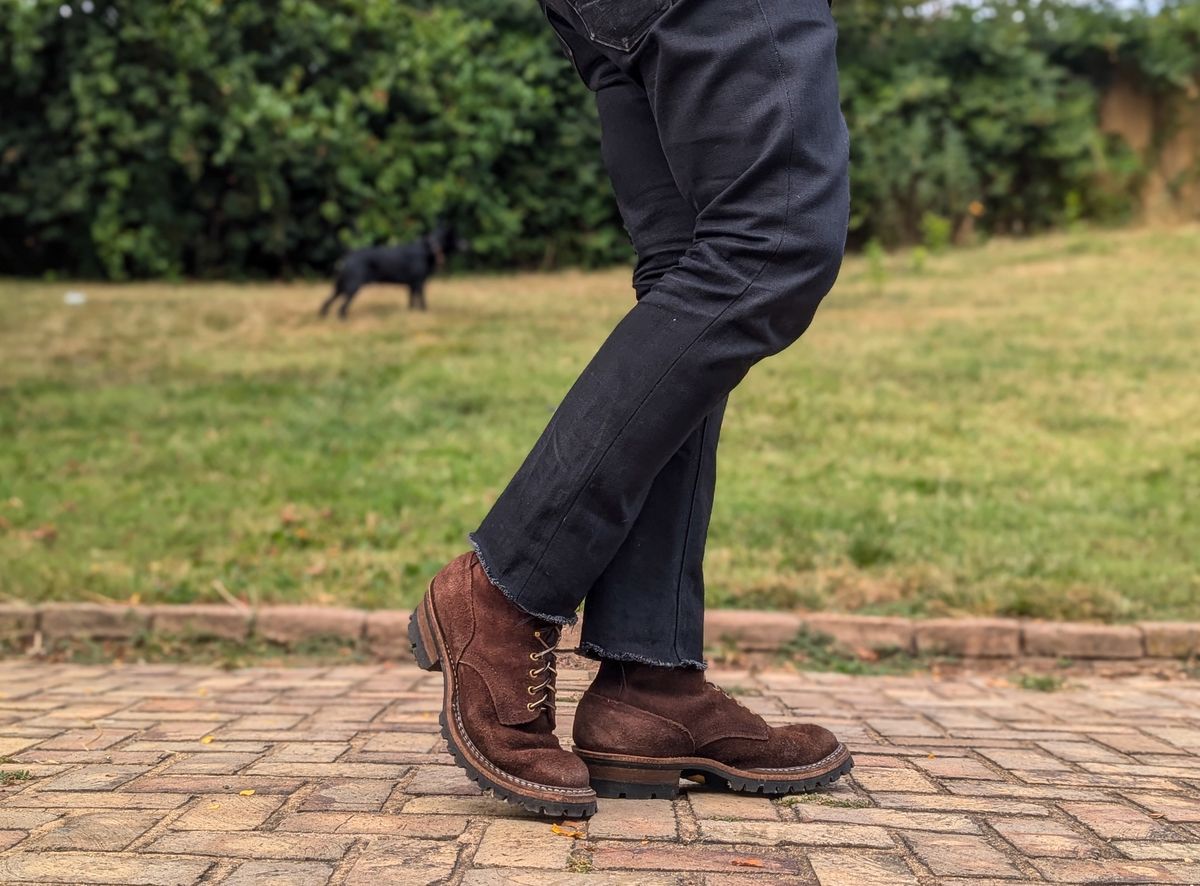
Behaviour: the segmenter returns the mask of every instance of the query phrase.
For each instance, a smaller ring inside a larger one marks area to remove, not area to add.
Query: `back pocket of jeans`
[[[589,38],[599,44],[625,52],[632,50],[641,40],[655,23],[677,0],[566,0],[587,28]]]

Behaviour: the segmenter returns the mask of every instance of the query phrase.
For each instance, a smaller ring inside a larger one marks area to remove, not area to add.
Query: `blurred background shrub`
[[[477,267],[593,266],[628,259],[630,252],[600,163],[591,97],[574,79],[533,0],[268,0],[249,4],[216,0],[5,0],[0,30],[0,273],[122,278],[191,276],[225,278],[327,274],[345,248],[412,237],[441,215],[452,217],[476,249],[466,261]],[[893,0],[838,0],[844,103],[854,142],[852,245],[923,243],[928,250],[991,233],[1021,233],[1089,220],[1121,220],[1142,209],[1150,178],[1169,203],[1194,201],[1197,159],[1169,136],[1199,120],[1200,3],[1172,0],[1152,10],[1105,5],[991,0],[936,9]],[[1119,135],[1105,121],[1105,101],[1112,116],[1151,114],[1150,136],[1139,140],[1137,118]],[[1158,157],[1172,150],[1165,173]]]

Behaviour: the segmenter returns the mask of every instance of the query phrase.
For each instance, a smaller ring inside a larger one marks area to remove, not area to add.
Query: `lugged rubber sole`
[[[535,792],[525,793],[490,776],[473,762],[473,754],[460,743],[448,720],[447,711],[453,709],[453,677],[449,670],[442,667],[438,629],[435,621],[427,609],[431,604],[427,594],[411,617],[408,632],[413,653],[418,666],[427,671],[442,671],[444,678],[444,701],[439,717],[442,735],[454,760],[476,784],[498,797],[536,814],[559,818],[581,818],[593,816],[597,810],[595,799],[579,802],[563,802],[537,796]]]
[[[658,759],[599,753],[576,748],[576,753],[583,759],[591,774],[591,785],[599,797],[635,799],[673,799],[678,795],[680,778],[702,781],[707,786],[726,791],[771,796],[812,792],[831,784],[852,770],[854,761],[843,745],[828,757],[811,766],[771,772],[739,769],[701,758],[680,758]]]

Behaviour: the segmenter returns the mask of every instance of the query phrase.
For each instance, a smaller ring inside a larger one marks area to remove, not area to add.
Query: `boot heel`
[[[414,657],[418,666],[427,671],[441,671],[441,666],[436,647],[432,640],[432,635],[425,610],[427,597],[419,605],[411,615],[408,629],[408,633]]]
[[[680,769],[646,769],[590,760],[585,757],[584,761],[588,767],[591,786],[599,797],[615,799],[674,799],[679,792]]]

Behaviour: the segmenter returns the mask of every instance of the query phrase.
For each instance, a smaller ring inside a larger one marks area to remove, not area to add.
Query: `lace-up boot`
[[[681,776],[734,791],[767,794],[809,792],[834,781],[854,766],[850,753],[829,730],[808,723],[775,727],[704,678],[704,671],[605,661],[595,681],[580,700],[574,723],[575,750],[591,772],[591,783],[599,797],[668,798],[676,796]]]
[[[489,582],[474,552],[451,561],[435,578],[410,622],[409,635],[418,665],[427,670],[441,670],[445,679],[441,730],[457,763],[482,787],[526,809],[551,816],[575,817],[592,815],[596,808],[596,795],[588,784],[588,770],[577,756],[562,748],[555,734],[555,651],[559,628],[522,612]]]

